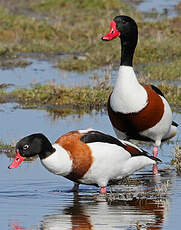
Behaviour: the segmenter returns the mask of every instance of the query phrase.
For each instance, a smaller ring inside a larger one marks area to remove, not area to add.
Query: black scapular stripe
[[[102,142],[111,144],[115,144],[121,147],[125,148],[125,145],[120,141],[116,138],[110,135],[105,134],[101,132],[92,130],[92,131],[87,132],[85,135],[80,138],[81,141],[85,143]]]
[[[165,98],[164,94],[162,93],[160,89],[153,85],[151,85],[152,89],[158,94],[161,96],[163,96]],[[174,121],[172,121],[172,125],[176,127],[178,127],[178,124]]]
[[[156,93],[165,98],[165,97],[161,90],[160,89],[153,85],[151,85],[152,88]]]
[[[93,130],[86,133],[85,135],[80,138],[81,141],[85,143],[102,142],[111,144],[115,144],[125,149],[126,149],[126,145],[124,144],[116,138],[110,135],[102,133],[102,132],[97,131]],[[145,151],[141,149],[140,154],[138,155],[130,153],[132,157],[141,156],[147,156],[147,157],[156,161],[160,161],[161,163],[161,160],[152,156],[149,155],[148,152]]]

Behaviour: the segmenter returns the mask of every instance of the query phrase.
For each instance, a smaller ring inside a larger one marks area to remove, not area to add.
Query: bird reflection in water
[[[90,201],[86,201],[85,197],[77,194],[75,194],[74,199],[74,203],[68,207],[66,207],[63,211],[61,210],[55,214],[51,215],[45,216],[44,217],[41,224],[41,229],[46,230],[66,229],[79,230],[94,230],[98,229],[100,230],[120,228],[130,228],[134,227],[134,229],[147,229],[152,230],[161,229],[165,219],[167,215],[168,207],[168,200],[164,199],[152,200],[154,199],[134,199],[130,201],[123,201],[115,202],[111,204],[107,201],[101,202],[97,202],[90,197],[86,197]]]
[[[36,229],[47,230],[57,230],[61,229],[81,230],[89,230],[124,229],[135,229],[140,230],[144,229],[151,230],[157,230],[161,229],[168,215],[169,205],[168,193],[170,188],[172,176],[169,172],[164,171],[162,175],[154,177],[152,173],[146,175],[146,173],[137,175],[135,177],[138,183],[132,184],[124,184],[116,186],[113,186],[112,190],[106,196],[99,194],[96,197],[92,195],[92,192],[82,189],[79,194],[75,193],[72,195],[63,192],[57,195],[57,199],[60,195],[63,199],[58,205],[56,201],[56,207],[53,208],[54,212],[50,214],[50,212],[43,216],[42,220],[40,222],[40,226]],[[23,229],[23,224],[18,224],[18,222],[13,223],[11,222],[11,229]],[[123,199],[123,193],[132,193],[132,196],[127,199]],[[145,192],[145,196],[138,196],[138,191]],[[164,188],[162,193],[159,185]],[[114,196],[114,199],[110,200],[110,196]]]

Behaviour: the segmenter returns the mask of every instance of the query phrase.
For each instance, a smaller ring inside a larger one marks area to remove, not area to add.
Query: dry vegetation
[[[181,176],[181,146],[176,145],[178,146],[175,147],[174,154],[175,156],[174,157],[171,162],[171,163],[176,169],[178,175]]]

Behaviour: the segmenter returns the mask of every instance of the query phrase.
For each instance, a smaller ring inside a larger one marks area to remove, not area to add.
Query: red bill
[[[109,41],[115,38],[120,36],[120,32],[116,29],[116,23],[113,19],[110,24],[110,31],[106,35],[102,37],[102,40],[107,41]]]
[[[17,149],[17,153],[14,160],[8,167],[9,169],[16,168],[18,167],[25,158],[20,155],[18,150]]]

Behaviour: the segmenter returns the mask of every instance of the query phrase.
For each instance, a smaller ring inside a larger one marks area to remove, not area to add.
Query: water
[[[38,161],[31,163],[24,162],[21,167],[15,170],[8,171],[7,167],[9,160],[5,155],[1,155],[1,160],[2,164],[1,171],[2,178],[1,182],[0,197],[1,206],[0,217],[1,229],[77,229],[110,229],[136,229],[137,223],[146,229],[146,227],[158,227],[154,229],[177,229],[179,221],[180,202],[179,198],[181,182],[180,178],[175,176],[163,175],[157,178],[158,184],[163,183],[169,180],[169,189],[168,196],[155,199],[154,197],[149,199],[143,198],[139,200],[122,201],[110,204],[105,201],[96,201],[93,195],[97,194],[97,188],[90,186],[82,186],[79,195],[75,195],[71,193],[59,192],[70,188],[71,182],[61,177],[55,176],[44,169]],[[154,179],[151,175],[149,178],[149,184],[154,183]],[[141,191],[143,186],[134,186]],[[144,175],[144,181],[148,177]]]
[[[155,12],[153,11],[160,13],[158,14],[163,14],[169,17],[174,17],[179,15],[179,13],[176,9],[177,4],[181,1],[179,0],[148,0],[144,0],[137,4],[136,7],[139,11],[144,12]]]
[[[53,62],[53,58],[48,60],[46,59],[28,58],[24,57],[23,59],[25,60],[27,59],[30,64],[25,68],[18,67],[10,69],[6,68],[0,69],[0,84],[10,84],[9,90],[11,90],[18,86],[20,88],[26,87],[28,88],[33,85],[40,84],[53,83],[70,87],[80,86],[94,85],[97,83],[97,79],[102,79],[107,72],[107,76],[110,72],[110,67],[104,67],[99,70],[92,71],[84,73],[80,73],[71,71],[67,71],[56,68],[54,68],[55,64],[55,59]],[[117,71],[111,69],[111,73],[113,78],[114,83],[117,76]],[[58,57],[61,59],[64,55]]]
[[[158,229],[168,219],[170,199],[148,200],[143,199],[141,204],[138,201],[122,202],[115,204],[110,204],[106,201],[102,202],[98,202],[94,200],[93,194],[97,194],[95,187],[83,186],[79,195],[74,195],[70,193],[56,192],[56,189],[68,189],[68,181],[67,181],[50,174],[47,171],[43,170],[41,166],[34,164],[28,167],[25,162],[25,166],[8,175],[8,181],[2,181],[2,185],[7,188],[0,192],[1,210],[2,210],[0,220],[2,229],[84,229],[136,229],[136,222],[143,226],[158,226]],[[8,163],[6,158],[3,163]],[[26,179],[22,175],[26,174]],[[7,169],[3,168],[3,172]]]
[[[88,74],[88,76],[85,76],[85,74],[64,71],[57,68],[52,68],[52,66],[56,64],[54,63],[46,60],[26,58],[33,64],[28,65],[26,68],[19,68],[21,67],[10,69],[0,69],[1,81],[1,83],[7,84],[11,84],[15,86],[17,86],[21,88],[24,87],[30,87],[30,85],[38,83],[43,84],[51,82],[55,82],[57,84],[62,84],[68,86],[74,86],[82,84],[83,85],[88,85],[90,82],[91,74]],[[50,71],[51,68],[51,73]]]

